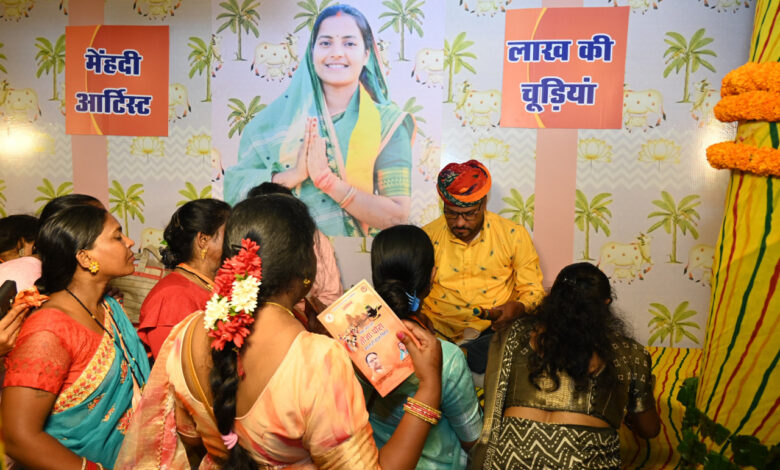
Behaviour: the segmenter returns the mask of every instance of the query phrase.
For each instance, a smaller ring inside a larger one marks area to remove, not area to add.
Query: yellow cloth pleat
[[[381,140],[381,123],[380,114],[371,97],[361,83],[359,90],[359,117],[350,137],[345,165],[345,179],[358,190],[373,194],[373,179],[374,165],[379,152]]]

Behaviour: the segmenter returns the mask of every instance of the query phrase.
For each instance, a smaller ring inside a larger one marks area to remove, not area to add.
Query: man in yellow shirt
[[[536,306],[544,294],[538,256],[527,231],[520,225],[486,210],[487,198],[491,183],[489,171],[475,159],[462,164],[449,164],[438,174],[437,189],[444,203],[442,216],[423,227],[434,245],[436,269],[430,293],[424,300],[422,311],[432,322],[437,334],[464,347],[471,371],[484,374],[490,337],[495,329],[507,327],[520,315]]]

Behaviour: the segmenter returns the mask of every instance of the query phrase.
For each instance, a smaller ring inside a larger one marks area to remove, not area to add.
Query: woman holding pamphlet
[[[437,413],[441,395],[441,349],[432,335],[413,323],[406,325],[411,335],[398,335],[413,359],[421,384],[415,396],[421,412],[407,415],[381,453],[375,446],[364,399],[347,352],[328,336],[307,332],[291,309],[310,290],[316,270],[313,245],[315,225],[304,203],[290,195],[272,194],[245,199],[235,206],[226,224],[223,249],[226,259],[216,275],[214,293],[204,312],[195,312],[176,326],[164,342],[117,461],[116,469],[155,468],[187,468],[188,464],[201,469],[293,468],[298,469],[411,469],[415,467],[431,425],[427,417]]]
[[[375,237],[372,247],[372,278],[376,290],[399,318],[413,321],[423,327],[428,323],[419,313],[421,301],[428,293],[434,269],[434,252],[430,239],[422,229],[411,225],[400,225],[383,230]],[[441,341],[443,362],[442,369],[442,387],[441,418],[428,435],[417,469],[463,469],[466,465],[466,452],[478,437],[482,426],[482,418],[471,375],[464,356],[460,349],[452,343]],[[374,430],[374,440],[382,450],[408,411],[407,398],[414,395],[420,383],[418,371],[385,397],[380,397],[370,384],[362,382],[370,415],[369,420]],[[405,351],[399,343],[399,353],[402,358]]]

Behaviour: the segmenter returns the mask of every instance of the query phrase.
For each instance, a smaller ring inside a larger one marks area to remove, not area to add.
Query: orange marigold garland
[[[729,142],[723,142],[709,146],[706,152],[708,161],[713,168],[720,169],[728,169],[739,170],[762,176],[780,176],[780,150],[769,147],[761,148],[741,143]]]
[[[723,122],[742,121],[754,121],[761,120],[773,122],[780,121],[780,93],[776,93],[765,91],[751,91],[724,97],[716,104],[713,110],[716,118]]]
[[[771,62],[763,63],[749,62],[728,73],[723,79],[721,89],[721,99],[713,110],[716,117],[722,122],[745,121],[780,122],[780,63]],[[780,150],[770,147],[758,147],[739,142],[723,142],[709,146],[706,152],[708,161],[713,168],[739,170],[762,176],[780,176]]]
[[[780,93],[780,63],[772,62],[760,63],[748,62],[742,66],[728,73],[723,79],[721,89],[721,96],[724,97],[752,91],[767,91],[776,93]]]

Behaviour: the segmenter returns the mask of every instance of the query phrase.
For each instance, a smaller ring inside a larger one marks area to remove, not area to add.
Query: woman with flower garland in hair
[[[338,343],[323,335],[307,332],[291,311],[293,305],[309,291],[316,270],[313,244],[315,227],[304,203],[291,196],[272,194],[248,199],[236,205],[226,225],[224,251],[227,257],[215,278],[215,292],[204,312],[196,312],[175,327],[163,345],[115,468],[126,469],[186,468],[188,456],[191,465],[204,469],[294,468],[365,469],[414,469],[431,424],[414,414],[407,414],[386,446],[379,453],[373,440],[363,396],[348,356]],[[439,405],[441,392],[441,350],[435,338],[413,323],[407,325],[420,345],[407,335],[401,338],[413,359],[420,385],[414,398],[432,415]]]
[[[194,311],[204,308],[213,291],[213,281],[221,261],[224,227],[231,207],[223,201],[215,199],[199,199],[188,202],[175,211],[164,232],[166,247],[161,250],[163,262],[167,268],[174,270],[152,288],[141,306],[138,331],[140,338],[151,351],[153,359],[157,357],[161,346],[173,327]]]
[[[421,228],[410,225],[399,225],[382,230],[374,239],[371,251],[372,276],[374,287],[399,318],[413,321],[426,328],[431,328],[426,317],[420,313],[421,299],[428,295],[434,270],[434,250],[428,235]],[[452,343],[440,340],[443,356],[441,419],[428,435],[417,469],[464,469],[466,465],[466,452],[479,436],[482,425],[482,417],[471,374],[462,351]],[[365,381],[361,379],[376,443],[381,448],[387,443],[404,415],[406,402],[417,391],[418,377],[413,375],[385,397],[380,397],[374,388]]]
[[[612,293],[608,277],[593,264],[577,263],[561,269],[548,295],[532,314],[521,317],[491,344],[485,382],[485,420],[481,436],[470,453],[471,469],[489,470],[554,468],[559,469],[621,469],[619,429],[623,420],[642,439],[658,435],[660,424],[654,400],[650,356],[643,346],[629,337],[622,322],[611,309]]]
[[[131,415],[133,400],[139,397],[149,373],[145,351],[132,325],[119,304],[105,293],[108,282],[117,277],[129,275],[134,272],[133,241],[123,234],[118,221],[103,208],[85,204],[71,206],[56,212],[45,221],[38,232],[36,247],[42,260],[42,273],[39,283],[51,298],[25,320],[14,349],[7,358],[2,404],[3,433],[8,454],[24,468],[35,469],[94,470],[113,467]]]

